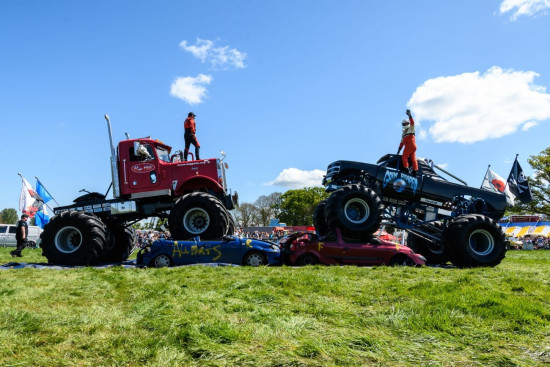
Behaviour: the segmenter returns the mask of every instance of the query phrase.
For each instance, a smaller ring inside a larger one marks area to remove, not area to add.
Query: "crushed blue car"
[[[194,240],[183,241],[165,240],[163,239],[156,241],[140,250],[137,255],[137,265],[147,267],[164,267],[185,265],[201,263],[220,263],[251,266],[274,265],[280,265],[282,260],[281,256],[280,249],[275,243],[247,238],[241,238],[234,236],[225,236],[219,240],[215,240],[201,241],[198,237]]]

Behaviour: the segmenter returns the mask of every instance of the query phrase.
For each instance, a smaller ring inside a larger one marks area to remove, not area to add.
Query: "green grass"
[[[361,366],[541,366],[550,364],[550,251],[508,252],[501,266],[483,269],[315,267],[298,268],[190,267],[163,269],[88,268],[64,270],[26,269],[0,271],[0,366]],[[44,262],[39,250],[25,250],[23,261]],[[10,263],[9,249],[0,249],[0,264]]]

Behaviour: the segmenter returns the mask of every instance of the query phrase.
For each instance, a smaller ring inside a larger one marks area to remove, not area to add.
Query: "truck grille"
[[[340,171],[340,163],[333,163],[328,166],[327,171],[326,177],[331,177],[338,174]]]

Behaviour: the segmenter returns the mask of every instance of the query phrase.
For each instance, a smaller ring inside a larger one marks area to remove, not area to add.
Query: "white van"
[[[16,225],[0,224],[0,246],[5,247],[16,247],[17,243],[15,236],[17,227]],[[40,235],[43,231],[40,227],[34,226],[28,226],[28,240],[27,247],[36,248],[40,243]]]

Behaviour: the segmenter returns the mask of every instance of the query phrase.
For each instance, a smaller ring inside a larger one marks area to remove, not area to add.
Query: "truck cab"
[[[183,161],[183,155],[178,153],[171,155],[172,148],[160,141],[147,138],[120,141],[118,148],[118,179],[121,197],[134,198],[165,195],[177,197],[196,190],[206,190],[221,198],[225,198],[227,189],[224,178],[226,165],[221,159],[206,159],[187,161]],[[228,199],[226,204],[231,206],[227,208],[232,210],[232,200]]]

